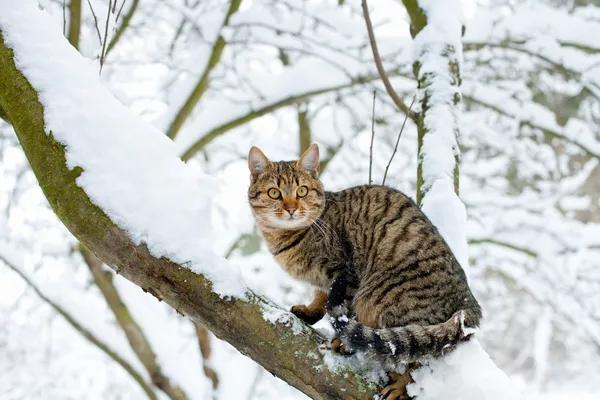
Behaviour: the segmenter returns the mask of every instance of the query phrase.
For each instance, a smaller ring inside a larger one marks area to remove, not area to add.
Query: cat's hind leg
[[[402,375],[394,372],[389,373],[391,383],[381,390],[380,395],[382,400],[410,400],[411,398],[408,394],[406,387],[409,384],[414,382],[411,373],[415,370],[420,367],[421,364],[415,363],[408,366],[406,370]]]

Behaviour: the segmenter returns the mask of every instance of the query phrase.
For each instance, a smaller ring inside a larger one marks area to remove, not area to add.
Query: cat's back
[[[335,192],[326,192],[326,212],[328,220],[334,220],[335,224],[348,231],[350,235],[365,235],[370,232],[374,234],[379,233],[387,234],[389,229],[403,226],[407,227],[414,224],[428,226],[435,229],[429,220],[412,199],[400,191],[386,186],[374,185],[361,185]]]
[[[447,320],[455,312],[465,307],[479,309],[477,303],[470,291],[463,271],[448,245],[436,228],[416,204],[402,192],[383,186],[358,186],[327,195],[332,204],[328,215],[338,215],[340,225],[352,243],[355,265],[361,278],[361,288],[355,299],[356,311],[367,325],[401,326],[410,323],[440,323]],[[425,315],[419,310],[429,310]],[[379,316],[380,321],[370,320]]]

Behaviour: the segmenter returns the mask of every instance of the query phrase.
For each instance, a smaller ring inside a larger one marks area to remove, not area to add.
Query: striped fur
[[[423,325],[413,324],[405,326],[382,328],[373,328],[363,325],[354,319],[348,318],[351,314],[346,304],[346,291],[348,282],[343,274],[335,279],[330,290],[327,311],[330,321],[346,348],[350,352],[362,352],[367,361],[391,370],[396,370],[400,364],[408,364],[418,362],[430,356],[440,356],[448,352],[461,342],[468,339],[474,332],[474,321],[478,321],[479,317],[473,310],[460,310],[454,313],[450,319],[442,323],[433,325]]]
[[[251,176],[248,198],[259,229],[276,261],[292,276],[315,287],[320,295],[329,294],[328,311],[333,318],[333,324],[345,345],[363,352],[383,365],[391,366],[441,354],[468,336],[479,325],[481,310],[468,285],[464,272],[441,235],[420,209],[403,193],[385,186],[358,186],[338,192],[326,192],[317,177],[318,165],[318,148],[313,144],[298,161],[271,162],[256,148],[252,149],[248,159]],[[311,308],[311,322],[318,319],[320,306]],[[344,284],[342,289],[333,290],[332,284],[341,280]],[[303,317],[305,308],[296,306],[296,315]],[[280,197],[272,198],[269,194],[279,193]],[[347,323],[343,315],[350,317]]]

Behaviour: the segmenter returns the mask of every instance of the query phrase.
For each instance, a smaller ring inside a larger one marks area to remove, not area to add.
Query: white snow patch
[[[432,400],[449,399],[472,400],[515,400],[522,399],[523,395],[515,388],[515,384],[497,367],[475,338],[462,344],[449,354],[442,358],[430,360],[411,374],[415,382],[407,386],[409,395],[415,396],[415,400]]]
[[[304,326],[302,322],[295,316],[289,312],[285,311],[277,306],[265,304],[262,308],[263,308],[263,318],[273,324],[280,322],[286,326],[291,327],[293,333],[297,335],[304,332]]]
[[[40,101],[44,106],[46,129],[58,141],[66,146],[66,159],[68,168],[82,167],[83,171],[77,182],[97,205],[121,228],[126,230],[136,244],[145,243],[155,257],[166,257],[206,276],[213,284],[213,290],[223,296],[241,296],[246,292],[238,269],[213,253],[213,234],[210,211],[211,199],[217,188],[216,181],[181,161],[171,140],[151,125],[135,117],[103,86],[97,73],[89,60],[82,57],[64,38],[60,28],[45,11],[39,10],[35,1],[0,0],[0,27],[7,45],[13,49],[17,65],[38,93]]]

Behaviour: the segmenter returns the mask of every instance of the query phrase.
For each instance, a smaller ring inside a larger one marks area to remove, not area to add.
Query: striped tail
[[[348,317],[349,313],[344,301],[343,294],[339,296],[330,296],[327,310],[332,324],[338,336],[348,350],[362,352],[365,357],[381,365],[395,366],[419,361],[428,356],[441,356],[449,351],[461,342],[466,340],[477,331],[480,313],[476,310],[467,309],[457,311],[448,321],[434,325],[409,325],[400,327],[384,328],[377,329],[368,327]]]

